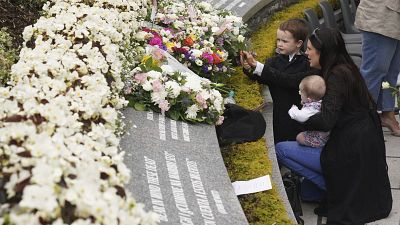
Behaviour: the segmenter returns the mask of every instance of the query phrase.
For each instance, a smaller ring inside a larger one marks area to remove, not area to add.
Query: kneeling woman
[[[321,149],[299,145],[295,142],[281,142],[276,145],[278,160],[284,165],[308,179],[327,191],[327,225],[357,225],[388,217],[392,207],[392,198],[387,170],[385,145],[379,117],[376,111],[376,105],[370,95],[361,74],[346,50],[344,41],[339,31],[331,29],[321,29],[313,32],[309,38],[307,52],[311,67],[320,68],[326,84],[326,93],[322,100],[321,112],[309,118],[304,124],[307,130],[330,131],[330,137],[325,146]]]

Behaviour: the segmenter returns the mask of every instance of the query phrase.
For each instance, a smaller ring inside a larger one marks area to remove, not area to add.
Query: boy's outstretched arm
[[[308,71],[295,73],[288,73],[280,71],[274,68],[270,65],[265,63],[262,73],[260,81],[261,83],[265,83],[273,85],[279,85],[284,87],[293,88],[298,88],[298,86],[303,78],[310,75],[320,74],[320,70],[316,69],[312,69]]]

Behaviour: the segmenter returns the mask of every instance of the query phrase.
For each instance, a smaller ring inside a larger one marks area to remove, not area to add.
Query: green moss
[[[247,180],[259,177],[268,174],[272,174],[272,164],[268,157],[265,139],[263,138],[258,141],[234,145],[228,147],[222,150],[222,153],[227,170],[232,181],[241,180]],[[288,225],[293,224],[288,217],[286,211],[274,184],[273,189],[268,191],[239,196],[239,200],[246,216],[250,224],[255,225],[273,224]],[[263,98],[260,94],[261,85],[248,79],[241,71],[240,68],[236,68],[237,73],[227,82],[235,88],[237,104],[249,109],[255,108],[263,102]]]
[[[253,179],[268,174],[272,174],[272,164],[268,157],[265,139],[261,139],[255,142],[233,145],[223,149],[222,152],[227,170],[232,181]],[[239,196],[239,200],[248,220],[251,225],[280,224],[278,225],[294,224],[289,219],[279,194],[273,183],[273,189],[268,191]],[[318,0],[304,0],[284,10],[273,15],[269,22],[253,33],[251,38],[253,48],[257,54],[257,58],[261,61],[273,55],[275,50],[276,42],[276,31],[280,23],[290,18],[303,18],[303,10],[306,8],[312,8],[319,11]],[[242,72],[240,68],[236,68],[237,72],[227,83],[235,89],[236,95],[235,99],[238,104],[248,109],[252,109],[258,106],[263,102],[263,98],[260,94],[261,85],[248,79]],[[332,0],[334,3],[338,0]],[[271,130],[271,127],[266,128]]]

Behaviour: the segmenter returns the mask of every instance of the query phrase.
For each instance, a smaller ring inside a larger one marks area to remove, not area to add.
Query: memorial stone
[[[132,172],[131,181],[127,187],[133,194],[136,200],[145,204],[147,210],[152,210],[158,214],[162,224],[176,225],[181,224],[205,224],[209,225],[240,224],[248,224],[245,216],[235,193],[223,162],[215,132],[214,126],[202,124],[195,125],[169,119],[158,113],[127,109],[123,112],[128,129],[128,133],[122,138],[120,145],[122,150],[126,151],[125,160],[126,164]]]

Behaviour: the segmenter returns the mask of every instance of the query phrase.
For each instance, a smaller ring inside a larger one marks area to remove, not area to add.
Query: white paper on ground
[[[236,181],[232,183],[236,195],[240,195],[245,194],[254,193],[258,192],[272,189],[272,186],[269,174],[261,177],[246,181]]]

